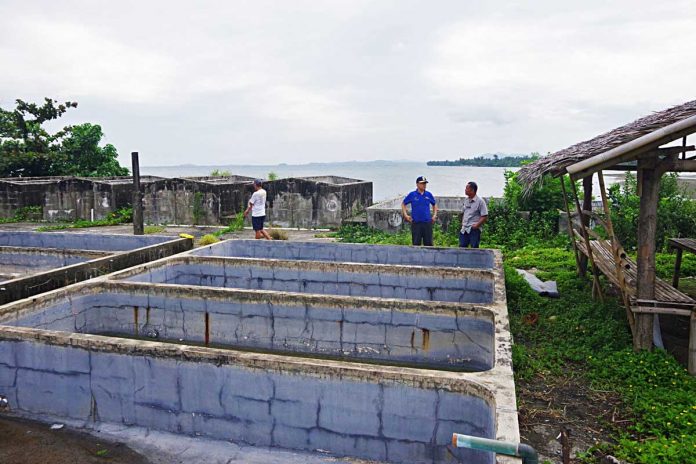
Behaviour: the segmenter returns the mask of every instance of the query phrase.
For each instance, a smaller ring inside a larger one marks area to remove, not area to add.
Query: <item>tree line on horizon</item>
[[[61,102],[45,97],[43,104],[29,103],[17,98],[15,108],[10,110],[0,108],[0,177],[30,177],[63,176],[102,177],[129,175],[129,170],[118,163],[118,150],[111,144],[99,146],[104,134],[100,125],[88,123],[66,126],[53,134],[44,128],[44,124],[57,119],[72,108],[77,108],[77,102]]]
[[[519,167],[539,158],[539,153],[534,152],[528,155],[515,155],[499,156],[498,154],[488,155],[481,155],[471,158],[461,158],[457,160],[428,161],[427,166],[467,166],[490,167]]]

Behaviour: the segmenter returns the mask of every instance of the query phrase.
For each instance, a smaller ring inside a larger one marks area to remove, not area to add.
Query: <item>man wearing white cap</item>
[[[267,192],[262,188],[263,183],[262,179],[254,179],[253,186],[255,191],[252,195],[249,201],[248,207],[243,214],[246,218],[250,211],[252,215],[252,226],[255,233],[255,238],[258,239],[264,238],[271,241],[270,235],[264,229],[265,211]]]
[[[433,223],[436,221],[438,209],[435,198],[430,192],[426,191],[426,186],[428,182],[425,176],[419,176],[416,180],[417,189],[409,193],[404,199],[401,206],[404,219],[411,224],[412,238],[412,244],[418,246],[422,245],[427,246],[433,246]],[[411,213],[409,216],[406,205],[411,204]],[[431,204],[432,206],[432,215],[431,212]]]

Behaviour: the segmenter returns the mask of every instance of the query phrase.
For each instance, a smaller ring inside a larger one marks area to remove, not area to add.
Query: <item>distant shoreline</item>
[[[428,166],[459,166],[482,167],[520,167],[538,158],[538,155],[533,154],[531,155],[526,155],[502,156],[496,155],[488,156],[480,156],[472,158],[461,158],[457,160],[429,161],[427,163]]]

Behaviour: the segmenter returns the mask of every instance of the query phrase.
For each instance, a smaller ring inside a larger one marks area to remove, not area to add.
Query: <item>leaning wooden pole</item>
[[[646,160],[639,160],[638,173],[641,185],[640,206],[638,222],[637,239],[638,250],[637,259],[638,274],[637,279],[637,300],[655,300],[655,279],[656,275],[655,262],[657,210],[659,199],[659,188],[661,173],[653,164],[646,164]],[[633,346],[636,351],[642,349],[651,350],[653,345],[653,314],[636,313],[636,327]]]
[[[592,268],[593,280],[593,295],[596,295],[600,301],[603,301],[597,268],[594,262],[591,245],[589,238],[589,235],[582,220],[583,214],[574,181],[570,183],[572,188],[578,214],[581,219],[580,223],[583,239],[587,252],[589,262]]]
[[[569,235],[572,242],[573,247],[575,256],[576,266],[579,275],[581,274],[580,253],[577,244],[575,235],[573,231],[572,217],[570,212],[566,189],[564,183],[565,175],[560,177],[563,199],[564,201],[565,211],[567,215],[567,222]],[[573,183],[572,179],[569,180]]]
[[[635,319],[630,307],[630,299],[625,278],[625,274],[622,265],[621,246],[614,232],[613,225],[611,218],[611,211],[609,205],[602,171],[597,172],[605,218],[607,233],[610,238],[615,266],[616,277],[619,284],[623,302],[632,333],[635,334]]]

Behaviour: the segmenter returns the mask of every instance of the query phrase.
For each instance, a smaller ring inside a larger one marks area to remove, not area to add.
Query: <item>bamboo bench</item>
[[[631,299],[631,311],[636,312],[652,312],[664,314],[672,314],[689,316],[696,307],[696,301],[690,297],[659,278],[655,278],[655,300],[636,300],[637,266],[625,253],[621,252],[620,261],[625,283],[620,282],[612,249],[611,241],[607,240],[590,240],[590,245],[592,249],[592,257],[595,264],[611,283],[620,289],[625,289]],[[577,247],[584,255],[588,255],[584,240],[577,240]]]

